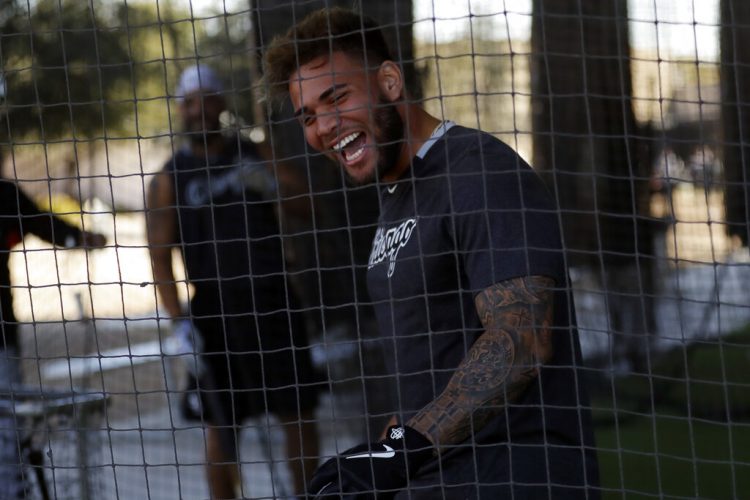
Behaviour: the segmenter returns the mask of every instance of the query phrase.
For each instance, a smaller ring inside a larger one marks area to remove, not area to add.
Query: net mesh
[[[260,171],[240,160],[238,173],[200,185],[211,195],[194,198],[217,222],[210,233],[197,233],[197,220],[179,213],[176,232],[194,239],[169,254],[176,303],[200,317],[208,306],[189,302],[210,278],[185,272],[199,253],[208,267],[231,275],[244,265],[272,265],[256,259],[269,235],[249,233],[254,207],[272,207],[277,227],[283,287],[244,289],[214,282],[220,330],[242,322],[253,332],[278,319],[272,311],[250,317],[241,302],[274,303],[268,296],[282,295],[284,320],[307,330],[308,344],[299,349],[324,381],[311,417],[320,443],[315,462],[377,437],[398,407],[365,276],[381,202],[376,186],[350,186],[341,171],[308,145],[290,103],[265,100],[260,59],[276,36],[320,6],[352,6],[352,1],[149,1],[0,0],[0,147],[3,175],[31,199],[39,211],[29,223],[15,194],[0,199],[0,259],[8,262],[8,273],[0,269],[3,330],[0,370],[11,385],[0,389],[9,402],[20,389],[40,395],[69,390],[106,395],[109,403],[89,418],[0,419],[3,447],[0,474],[23,472],[31,498],[42,498],[35,469],[41,470],[53,498],[208,498],[204,473],[208,443],[205,416],[186,418],[192,358],[185,355],[156,271],[154,248],[169,248],[168,228],[148,195],[192,137],[180,112],[186,101],[177,88],[183,70],[198,63],[215,71],[225,108],[215,126],[233,144],[251,143],[265,159]],[[589,393],[604,497],[739,498],[750,489],[750,382],[745,367],[750,351],[749,254],[750,181],[748,177],[750,77],[745,49],[750,33],[750,7],[743,0],[528,0],[515,2],[414,0],[406,2],[355,2],[354,9],[378,20],[408,83],[408,97],[437,118],[484,131],[505,142],[538,172],[556,203],[585,368],[580,372]],[[244,497],[280,498],[293,495],[294,473],[286,458],[289,436],[304,434],[303,413],[290,422],[265,412],[244,420],[237,442]],[[107,236],[103,249],[75,249],[53,225],[49,213],[69,225]],[[265,193],[258,199],[240,196],[247,212],[226,212],[218,196],[239,186]],[[33,433],[43,464],[34,465],[18,441]],[[312,380],[297,372],[286,388],[301,400]],[[231,341],[225,360],[259,346]],[[208,178],[206,152],[191,169]],[[261,377],[272,377],[276,362],[265,360]],[[199,120],[209,116],[207,100],[197,108]],[[259,394],[264,404],[276,404],[270,394]],[[272,344],[270,352],[290,350]]]

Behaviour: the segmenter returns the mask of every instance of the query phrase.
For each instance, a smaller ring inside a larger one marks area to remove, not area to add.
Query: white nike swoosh
[[[395,452],[393,448],[392,448],[387,445],[383,445],[386,451],[382,452],[368,452],[360,454],[347,456],[346,459],[365,458],[391,458],[395,456]]]
[[[315,494],[316,498],[318,496],[326,489],[331,485],[334,483],[332,482],[328,482]]]

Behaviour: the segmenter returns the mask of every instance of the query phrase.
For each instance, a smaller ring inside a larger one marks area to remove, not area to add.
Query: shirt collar
[[[454,121],[447,120],[440,122],[431,135],[427,140],[421,147],[416,154],[417,158],[423,159],[431,147],[451,128],[456,125]]]

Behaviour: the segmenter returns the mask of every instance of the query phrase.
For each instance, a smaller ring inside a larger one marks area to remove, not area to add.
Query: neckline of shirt
[[[451,128],[457,124],[450,120],[444,120],[437,125],[428,139],[423,144],[417,152],[415,156],[421,160],[425,157],[427,153],[438,140]],[[395,182],[386,186],[386,191],[390,194],[394,194],[399,184]]]
[[[415,156],[423,159],[434,144],[451,128],[456,125],[453,121],[449,120],[445,120],[440,122],[433,131],[431,135],[420,148],[417,152]]]

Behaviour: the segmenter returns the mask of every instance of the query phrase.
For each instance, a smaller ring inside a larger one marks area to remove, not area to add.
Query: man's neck
[[[225,144],[223,137],[220,132],[212,132],[208,133],[199,135],[201,136],[192,137],[190,141],[190,148],[193,155],[197,157],[214,156],[221,154],[223,151]]]
[[[401,177],[405,171],[409,168],[412,160],[421,147],[432,135],[432,134],[441,121],[428,113],[418,105],[409,104],[400,109],[400,113],[405,126],[405,139],[400,151],[396,166],[384,175],[382,180],[388,182],[393,181]]]

